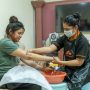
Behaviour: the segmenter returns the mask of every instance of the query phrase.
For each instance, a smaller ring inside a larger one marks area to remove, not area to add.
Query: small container
[[[55,64],[50,62],[49,66],[54,67],[58,67],[58,64]]]

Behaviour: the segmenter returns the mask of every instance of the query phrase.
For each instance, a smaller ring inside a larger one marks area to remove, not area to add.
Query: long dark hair
[[[14,32],[13,33],[18,30],[20,29],[24,29],[25,31],[24,26],[19,20],[18,22],[18,18],[14,16],[11,16],[9,20],[9,23],[6,28],[6,33],[8,36],[10,32]]]
[[[64,23],[66,23],[70,26],[76,26],[76,24],[79,28],[80,26],[80,14],[77,12],[71,15],[66,16],[65,20],[64,18]]]

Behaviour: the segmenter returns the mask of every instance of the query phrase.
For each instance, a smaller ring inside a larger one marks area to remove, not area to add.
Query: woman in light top
[[[23,58],[22,62],[23,61],[25,64],[25,60],[32,60],[39,61],[37,60],[46,61],[52,61],[53,59],[52,57],[42,56],[37,54],[29,53],[26,51],[18,47],[20,46],[16,43],[21,39],[23,34],[24,34],[25,30],[24,25],[19,21],[18,21],[17,17],[13,16],[11,17],[10,18],[8,26],[7,24],[6,33],[7,37],[4,38],[0,40],[0,81],[1,79],[6,72],[10,69],[17,65],[18,65],[18,59],[17,57]],[[30,88],[28,89],[35,90],[41,90],[40,87],[41,86],[35,85],[30,85]],[[25,85],[24,86],[22,85],[20,86],[24,87]],[[27,90],[27,89],[28,88],[24,89]],[[8,86],[7,87],[8,89]]]

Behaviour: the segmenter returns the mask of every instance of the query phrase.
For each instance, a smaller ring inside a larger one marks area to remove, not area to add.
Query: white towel
[[[31,83],[39,85],[43,88],[45,89],[43,90],[53,90],[49,83],[48,82],[41,73],[37,70],[29,66],[15,66],[15,67],[9,70],[3,77],[0,82],[0,86],[1,86],[8,83]]]

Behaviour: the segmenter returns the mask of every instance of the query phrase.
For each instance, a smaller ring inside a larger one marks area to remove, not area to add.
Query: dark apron
[[[85,64],[85,67],[75,70],[67,67],[65,68],[65,72],[67,72],[67,78],[66,76],[65,80],[67,83],[69,89],[72,90],[81,90],[82,86],[89,81],[90,81],[90,80],[87,80],[87,82],[85,81],[89,73],[90,64],[89,62],[86,66]]]
[[[65,72],[67,72],[67,77],[65,79],[66,82],[66,80],[69,90],[81,90],[82,86],[86,83],[88,82],[85,82],[86,79],[89,73],[89,68],[90,68],[90,55],[88,56],[87,60],[85,60],[86,61],[86,64],[83,67],[82,66],[80,68],[76,68],[76,69],[74,68],[67,67],[67,66],[65,67]],[[74,44],[74,46],[72,45],[72,46],[70,46],[71,48],[73,48],[76,53],[76,50],[75,49],[76,48],[76,44],[78,40],[73,43]],[[88,81],[90,81],[89,79]],[[66,47],[69,48],[69,47]],[[68,46],[68,45],[67,45]],[[74,46],[75,46],[75,47]]]

